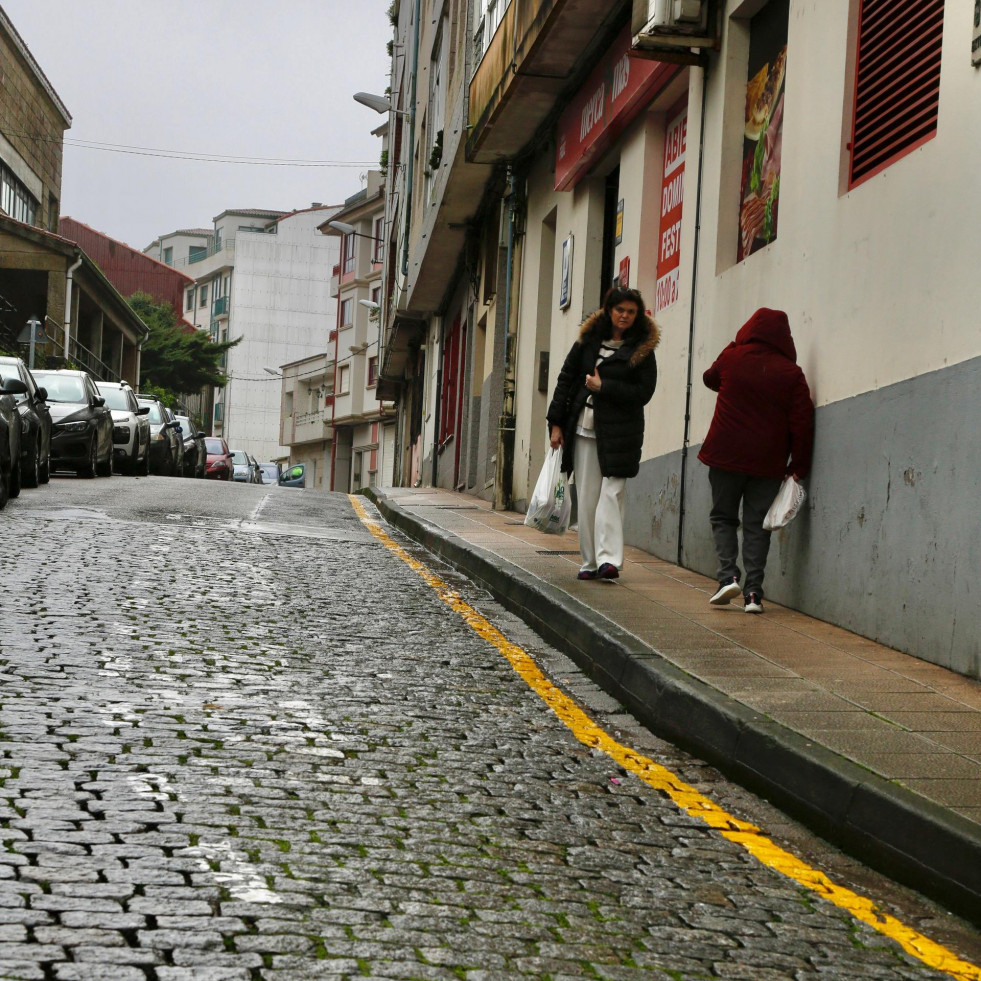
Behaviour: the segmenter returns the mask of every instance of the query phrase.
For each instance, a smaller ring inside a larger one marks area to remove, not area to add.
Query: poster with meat
[[[777,237],[779,207],[782,129],[784,114],[784,82],[786,74],[789,0],[773,0],[751,19],[748,77],[746,92],[737,262],[765,247]]]

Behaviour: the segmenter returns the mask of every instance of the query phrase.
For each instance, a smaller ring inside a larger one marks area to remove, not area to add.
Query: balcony
[[[469,87],[469,119],[472,124],[466,147],[467,160],[476,163],[492,163],[518,153],[548,116],[579,69],[589,63],[597,45],[608,41],[624,12],[623,5],[604,0],[527,0],[509,4],[485,51]]]
[[[214,300],[212,306],[212,317],[215,318],[228,315],[229,305],[229,296],[224,296]]]

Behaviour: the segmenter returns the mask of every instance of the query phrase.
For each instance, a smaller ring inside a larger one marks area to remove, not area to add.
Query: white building
[[[231,447],[247,451],[260,460],[284,458],[289,450],[280,443],[281,366],[324,351],[335,316],[335,301],[330,295],[330,274],[338,256],[338,242],[320,234],[318,228],[337,208],[316,204],[310,208],[291,212],[250,209],[224,211],[214,219],[213,232],[203,251],[201,241],[183,232],[161,237],[155,244],[156,250],[186,248],[188,256],[174,254],[174,263],[196,279],[195,287],[186,292],[184,317],[200,328],[209,330],[214,341],[242,338],[228,353],[226,370],[230,383],[214,393],[211,432],[225,437]]]

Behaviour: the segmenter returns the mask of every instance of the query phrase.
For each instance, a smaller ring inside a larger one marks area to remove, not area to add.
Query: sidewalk
[[[744,614],[740,599],[728,607],[709,607],[714,581],[628,546],[619,581],[576,581],[579,560],[576,534],[548,536],[524,526],[522,514],[494,511],[481,499],[435,489],[385,488],[376,501],[388,521],[466,573],[582,667],[654,732],[688,749],[808,823],[816,831],[890,875],[912,885],[981,923],[981,683],[767,601],[763,617]]]

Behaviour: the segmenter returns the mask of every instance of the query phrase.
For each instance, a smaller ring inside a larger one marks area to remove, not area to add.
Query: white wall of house
[[[243,341],[229,352],[228,369],[232,378],[225,395],[223,434],[233,448],[241,448],[261,459],[274,459],[290,452],[279,441],[280,389],[277,379],[265,371],[327,350],[328,335],[335,322],[335,302],[330,295],[330,274],[338,256],[337,241],[321,234],[317,228],[330,214],[321,208],[290,214],[279,221],[277,234],[243,232],[235,235],[235,265],[231,283],[229,336]]]

